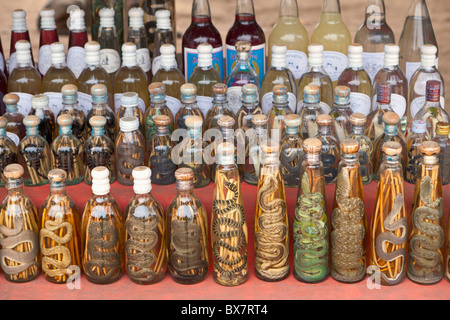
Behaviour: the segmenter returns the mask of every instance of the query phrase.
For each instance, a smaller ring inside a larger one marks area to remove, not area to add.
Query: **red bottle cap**
[[[440,100],[440,94],[441,86],[441,82],[436,80],[429,80],[431,81],[427,81],[426,90],[426,100],[430,102],[439,102]]]
[[[377,87],[377,102],[383,104],[390,104],[391,102],[392,87],[391,87],[390,83],[386,82],[380,82]]]

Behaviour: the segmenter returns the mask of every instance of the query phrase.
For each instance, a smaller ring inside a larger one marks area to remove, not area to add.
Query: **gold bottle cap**
[[[7,179],[18,179],[22,177],[24,173],[24,170],[22,166],[18,164],[10,164],[12,165],[8,165],[4,170],[4,174]]]
[[[170,125],[170,118],[168,116],[164,115],[159,115],[154,118],[154,121],[157,126],[166,126]]]
[[[301,124],[301,119],[299,115],[295,114],[290,114],[286,116],[285,120],[286,126],[291,127],[299,127]]]
[[[250,52],[252,47],[250,42],[246,41],[237,41],[235,45],[237,53],[238,52]]]
[[[331,116],[326,114],[320,114],[316,119],[316,121],[317,125],[322,126],[331,126],[333,124],[333,120]]]
[[[441,149],[438,143],[433,141],[426,141],[421,144],[419,148],[421,154],[422,154],[425,156],[436,156],[440,154]]]
[[[102,97],[108,95],[107,88],[104,84],[97,84],[91,87],[91,95],[93,96]]]
[[[218,120],[217,124],[218,122],[219,127],[233,127],[235,125],[235,121],[233,117],[229,116],[223,116]]]
[[[11,94],[6,94],[3,99],[3,101],[5,104],[6,105],[12,105],[16,104],[20,101],[20,97],[16,94],[15,94],[9,93]]]
[[[354,154],[358,152],[360,148],[360,145],[358,141],[354,139],[346,139],[341,142],[340,147],[343,154]]]
[[[400,117],[394,112],[388,112],[383,115],[383,122],[386,124],[394,125],[399,123],[400,121]]]
[[[252,120],[252,124],[255,126],[263,126],[267,124],[268,122],[268,117],[262,114],[258,114],[254,116],[253,116]]]
[[[52,169],[48,174],[48,178],[50,182],[58,183],[63,182],[65,181],[67,177],[67,173],[64,170],[60,169]]]
[[[320,91],[319,87],[318,87],[314,85],[307,85],[309,86],[305,86],[304,90],[304,94],[306,95],[310,95],[314,96],[316,95],[320,95]]]
[[[386,155],[391,156],[396,156],[401,155],[402,151],[403,151],[402,148],[401,144],[397,142],[391,142],[388,142],[383,145],[382,150]]]
[[[307,138],[303,143],[303,149],[305,153],[310,154],[319,154],[321,151],[322,147],[322,143],[319,139],[315,138]]]
[[[150,84],[148,88],[150,94],[157,95],[164,93],[165,93],[166,89],[165,85],[163,83],[159,82],[155,82],[151,84]]]
[[[180,168],[182,169],[178,169],[175,173],[176,180],[181,181],[190,181],[194,179],[194,172],[192,169],[188,168]]]
[[[61,90],[61,92],[63,95],[72,96],[76,95],[78,92],[78,88],[77,86],[72,84],[67,84],[69,85],[64,85]]]
[[[449,135],[450,131],[450,124],[445,122],[438,122],[436,126],[436,134],[442,136]]]
[[[353,113],[349,118],[349,122],[354,125],[364,126],[367,122],[367,118],[364,114],[360,113]]]
[[[266,154],[279,153],[280,145],[278,144],[272,144],[269,138],[267,140],[261,143],[261,150]]]
[[[226,85],[222,83],[216,83],[212,88],[213,94],[218,95],[223,95],[227,94],[227,89],[228,89],[227,85]]]
[[[203,120],[201,117],[197,116],[188,116],[185,121],[185,125],[190,128],[201,127],[203,124]]]
[[[2,128],[2,129],[6,127],[8,122],[7,123],[7,119],[1,116],[0,117],[0,128]]]
[[[64,127],[71,126],[73,123],[73,119],[71,115],[69,114],[62,114],[64,115],[60,115],[57,119],[57,123],[60,124],[58,125]]]
[[[106,125],[106,118],[102,116],[93,116],[89,121],[90,125],[93,127],[102,127]]]
[[[33,115],[29,115],[24,118],[23,122],[26,127],[37,127],[40,123],[41,121],[37,116]]]
[[[222,156],[233,155],[234,155],[235,151],[235,146],[231,143],[229,142],[225,142],[220,144],[219,145],[217,148],[217,154]]]

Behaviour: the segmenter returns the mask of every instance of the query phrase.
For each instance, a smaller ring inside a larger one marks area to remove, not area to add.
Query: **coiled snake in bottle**
[[[351,188],[349,173],[349,169],[343,168],[338,176],[336,195],[337,208],[335,208],[332,214],[332,222],[333,230],[331,234],[332,277],[339,281],[350,282],[356,282],[362,280],[365,276],[366,271],[365,269],[364,250],[363,243],[366,232],[364,226],[360,223],[364,220],[365,206],[364,201],[360,198],[350,198]]]
[[[116,151],[117,153],[117,167],[119,174],[117,178],[119,182],[123,184],[132,182],[132,172],[136,167],[144,165],[145,159],[145,152],[143,148],[139,145],[135,145],[119,144]]]
[[[289,274],[289,266],[288,227],[286,224],[286,217],[287,211],[286,202],[279,198],[273,199],[273,196],[279,188],[277,178],[271,174],[264,178],[264,182],[258,194],[258,203],[262,214],[257,219],[258,230],[255,234],[256,253],[255,264],[255,268],[260,275],[268,279],[276,281],[283,278]]]
[[[282,168],[284,181],[286,186],[298,186],[300,173],[302,162],[302,150],[298,149],[287,148],[282,150],[280,159]],[[297,163],[295,166],[293,165],[297,159]]]
[[[411,238],[410,243],[411,251],[409,255],[409,262],[407,271],[410,278],[421,283],[424,279],[432,281],[440,279],[443,273],[443,268],[442,257],[439,251],[443,246],[445,237],[443,228],[438,224],[432,223],[428,221],[438,221],[444,216],[443,203],[442,197],[432,202],[431,197],[433,190],[433,185],[430,177],[426,176],[422,181],[420,185],[420,199],[424,204],[424,206],[417,208],[412,216],[414,225],[421,234],[417,234]]]
[[[170,158],[169,156],[172,149],[168,147],[161,151],[156,148],[156,154],[150,157],[150,162],[152,167],[154,167],[154,170],[152,170],[152,183],[159,185],[168,185],[172,184],[176,182],[175,176],[176,166]]]
[[[223,276],[231,276],[247,268],[247,255],[240,255],[234,260],[227,260],[224,256],[228,256],[230,255],[220,253],[220,248],[223,248],[232,253],[237,253],[243,249],[247,243],[247,238],[242,228],[245,223],[245,217],[244,208],[238,203],[239,199],[239,191],[237,186],[229,182],[225,182],[225,187],[235,194],[231,200],[215,200],[213,204],[214,212],[220,217],[214,220],[212,228],[214,235],[219,239],[213,242],[213,253],[217,262],[214,263],[215,271],[220,273]],[[226,217],[227,216],[237,212],[239,216],[239,221]],[[225,232],[221,232],[221,227],[229,227],[236,230]],[[229,244],[235,242],[231,239],[239,237],[239,243],[235,246]],[[230,270],[226,270],[221,265],[234,268]]]

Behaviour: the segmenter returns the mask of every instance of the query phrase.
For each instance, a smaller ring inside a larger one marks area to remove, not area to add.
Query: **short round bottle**
[[[255,115],[262,114],[262,110],[259,104],[258,91],[258,87],[253,84],[247,84],[242,87],[242,107],[237,111],[236,116],[237,128],[246,131],[252,127],[252,119]],[[229,94],[230,89],[228,89]]]
[[[287,116],[285,121],[286,125],[286,132],[280,144],[280,152],[281,170],[284,180],[285,187],[298,188],[300,180],[300,171],[303,158],[303,141],[299,133],[301,122],[300,116],[293,114]]]
[[[65,114],[67,114],[71,116],[73,120],[72,129],[74,135],[82,144],[86,139],[86,117],[84,113],[78,104],[78,89],[74,84],[70,84],[64,86],[61,91],[63,96],[63,106],[58,116]]]
[[[87,116],[88,128],[88,133],[91,133],[92,129],[90,125],[90,119],[94,116],[103,116],[106,120],[105,133],[111,140],[115,141],[116,139],[115,132],[116,118],[114,113],[108,105],[108,90],[106,85],[102,84],[98,84],[91,87],[91,93],[93,102],[92,104],[92,108]]]
[[[317,136],[318,132],[318,128],[316,123],[316,119],[319,115],[323,114],[323,110],[320,106],[320,92],[319,87],[314,85],[304,86],[303,108],[297,110],[297,114],[301,117],[301,124],[300,131],[301,137],[305,140],[309,138],[313,138]]]
[[[154,82],[149,86],[150,100],[150,105],[144,115],[145,133],[147,144],[151,141],[153,136],[156,132],[156,126],[154,122],[154,117],[161,115],[165,115],[169,117],[170,125],[170,131],[172,132],[174,128],[174,116],[167,102],[166,98],[166,88],[164,84],[159,82]]]
[[[380,82],[377,87],[377,101],[374,105],[374,110],[367,116],[366,131],[366,136],[368,136],[373,143],[383,134],[384,130],[384,126],[383,117],[385,113],[389,112],[393,112],[391,104],[391,96],[392,90],[391,85],[387,82]]]

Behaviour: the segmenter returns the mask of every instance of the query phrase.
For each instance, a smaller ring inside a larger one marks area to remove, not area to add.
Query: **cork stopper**
[[[41,122],[39,118],[37,116],[33,115],[29,115],[24,118],[23,122],[26,127],[37,127],[40,123]]]
[[[246,41],[238,41],[235,45],[237,53],[238,52],[246,52],[246,53],[250,52],[252,47],[250,42]]]
[[[175,176],[177,181],[190,181],[194,179],[194,172],[192,169],[188,168],[180,168],[182,169],[178,169],[175,173]]]
[[[107,91],[107,87],[103,84],[97,84],[91,87],[91,95],[99,97],[106,96],[108,92]]]
[[[225,156],[234,156],[235,151],[235,147],[232,143],[228,142],[224,142],[224,143],[219,144],[216,151],[218,155]]]
[[[326,114],[322,114],[318,116],[317,115],[316,121],[317,125],[322,126],[331,126],[333,124],[333,120],[331,116]]]
[[[274,153],[278,154],[280,149],[280,145],[271,143],[270,139],[266,139],[265,141],[261,143],[261,150],[266,154],[274,154]]]
[[[254,84],[247,84],[242,87],[242,102],[245,103],[250,104],[257,103],[259,98],[258,87]]]
[[[76,95],[78,92],[78,87],[76,85],[72,84],[67,84],[62,87],[61,92],[64,95]]]
[[[102,116],[93,116],[89,121],[89,122],[92,127],[104,127],[106,124],[106,118]]]
[[[358,153],[359,149],[360,149],[360,145],[358,141],[354,139],[346,139],[342,141],[340,145],[341,151],[344,154],[354,154]]]
[[[338,105],[349,105],[350,103],[350,98],[351,90],[349,87],[345,86],[337,86],[335,89],[335,103]]]
[[[23,176],[24,172],[24,170],[22,166],[18,164],[9,164],[4,170],[4,174],[7,179],[19,179]]]
[[[224,127],[229,128],[234,126],[235,124],[235,119],[229,116],[223,116],[218,120],[217,124],[218,122],[219,127]]]
[[[69,114],[62,114],[64,115],[60,115],[57,119],[57,123],[62,127],[67,127],[72,126],[73,122],[73,119],[71,115]]]
[[[436,126],[436,134],[439,135],[444,136],[449,135],[450,131],[450,124],[448,123],[442,122],[438,122]]]
[[[67,177],[67,173],[63,170],[61,169],[52,169],[48,174],[48,178],[50,183],[60,183],[65,181]]]
[[[133,187],[135,194],[146,194],[150,193],[152,188],[151,183],[151,177],[152,173],[151,169],[145,166],[139,166],[141,167],[137,167],[132,171],[133,181]]]
[[[185,121],[185,125],[189,128],[195,128],[202,127],[203,123],[203,119],[201,117],[197,116],[188,116]]]
[[[188,83],[182,86],[180,90],[181,92],[181,98],[182,102],[187,103],[195,103],[196,99],[197,88],[194,84]]]
[[[2,116],[0,116],[0,129],[2,129],[6,128],[7,122],[6,118],[5,118]]]
[[[295,114],[290,114],[286,116],[285,120],[286,126],[291,127],[299,127],[301,124],[301,119],[299,115]]]
[[[288,103],[288,89],[286,86],[282,85],[275,85],[273,88],[273,99],[274,103],[281,104]]]
[[[166,97],[166,88],[164,84],[160,82],[155,82],[150,85],[149,85],[148,89],[150,94],[151,102],[154,103],[160,103],[164,101]]]
[[[157,126],[166,126],[170,125],[170,118],[168,116],[164,115],[159,115],[154,118],[154,121]]]
[[[436,156],[440,154],[441,149],[438,143],[433,141],[426,141],[421,144],[419,148],[420,153],[425,156]]]
[[[305,153],[310,154],[319,154],[321,151],[322,147],[322,143],[319,139],[315,138],[307,138],[303,143],[303,149]]]
[[[258,114],[254,116],[253,115],[252,121],[251,119],[253,125],[256,126],[263,126],[267,125],[268,121],[268,117],[262,114]]]
[[[364,114],[360,113],[353,113],[349,118],[349,122],[354,125],[361,126],[365,125],[367,122],[367,118]]]
[[[212,88],[213,94],[218,95],[223,95],[227,94],[227,90],[228,88],[226,84],[220,83],[216,83]]]
[[[400,121],[400,117],[394,112],[388,112],[383,115],[383,122],[386,124],[391,125],[395,125],[399,123]]]
[[[310,104],[315,104],[320,102],[320,88],[314,85],[309,85],[304,87],[304,102]]]
[[[388,142],[383,145],[382,150],[386,155],[391,156],[396,156],[401,155],[402,151],[402,147],[400,143],[390,141],[392,142]]]
[[[5,104],[6,105],[16,105],[20,101],[20,97],[16,94],[10,93],[11,94],[6,94],[3,99],[3,101]]]

